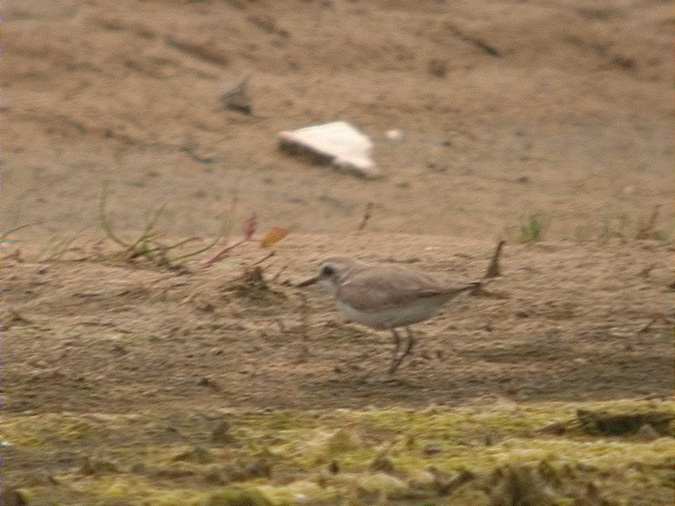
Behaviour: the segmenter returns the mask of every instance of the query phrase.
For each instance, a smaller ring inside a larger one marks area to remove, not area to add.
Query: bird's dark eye
[[[335,272],[335,269],[331,266],[328,265],[321,268],[321,276],[324,277],[328,277],[332,276]]]

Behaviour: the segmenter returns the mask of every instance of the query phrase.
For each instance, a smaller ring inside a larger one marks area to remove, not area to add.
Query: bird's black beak
[[[296,285],[296,287],[304,287],[312,285],[319,281],[319,276],[315,276],[301,282]]]

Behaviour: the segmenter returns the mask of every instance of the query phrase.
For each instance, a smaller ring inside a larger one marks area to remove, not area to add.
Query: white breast
[[[413,303],[401,307],[372,312],[361,311],[354,308],[348,304],[337,300],[337,309],[347,320],[352,321],[377,329],[387,329],[405,326],[429,319],[437,314],[444,303],[447,299],[446,297],[435,297],[421,299]]]

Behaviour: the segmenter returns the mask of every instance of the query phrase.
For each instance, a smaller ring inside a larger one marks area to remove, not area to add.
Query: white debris
[[[388,130],[385,135],[386,135],[387,139],[391,141],[400,141],[403,137],[403,132],[399,129],[391,129],[393,130]]]
[[[293,151],[303,151],[312,153],[336,166],[354,171],[360,175],[369,178],[378,177],[380,173],[370,156],[373,145],[369,138],[348,123],[339,121],[320,125],[315,125],[291,131],[283,131],[279,133],[281,147]]]

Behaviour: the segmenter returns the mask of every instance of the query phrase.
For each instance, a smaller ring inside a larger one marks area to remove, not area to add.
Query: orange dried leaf
[[[287,229],[280,227],[272,227],[263,238],[260,243],[262,248],[268,248],[280,241],[287,236],[289,232]]]

